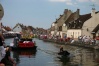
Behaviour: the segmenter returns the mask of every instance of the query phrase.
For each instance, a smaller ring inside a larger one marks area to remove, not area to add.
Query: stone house
[[[77,19],[78,17],[79,19],[79,9],[77,9],[77,11],[73,13],[71,10],[65,9],[64,13],[62,14],[64,15],[59,15],[61,16],[57,19],[56,20],[56,21],[52,23],[51,30],[52,30],[51,33],[52,35],[56,34],[54,35],[61,35],[61,39],[62,38],[65,36],[67,36],[67,25],[68,23],[73,21]]]
[[[93,9],[92,7],[92,12],[88,14],[80,15],[79,13],[79,9],[77,9],[77,11],[73,13],[73,12],[70,13],[69,11],[69,15],[68,18],[67,16],[65,20],[61,19],[64,17],[62,15],[59,19],[55,20],[57,21],[53,23],[52,26],[53,31],[51,31],[54,35],[55,31],[58,36],[60,33],[62,39],[64,35],[64,32],[66,36],[67,34],[67,37],[71,37],[71,36],[76,39],[77,38],[79,38],[77,37],[83,35],[90,36],[92,38],[95,36],[99,36],[99,18],[98,20],[99,16],[99,12],[96,12],[94,7]],[[67,14],[68,16],[68,11]],[[64,14],[66,15],[65,12]]]
[[[95,8],[92,8],[92,9],[91,13],[82,15],[79,15],[79,18],[71,22],[67,23],[68,30],[67,31],[67,37],[71,37],[71,34],[74,38],[78,38],[78,36],[84,36],[82,35],[90,36],[92,38],[99,35],[99,31],[98,33],[99,29],[99,11],[97,12],[96,13]]]
[[[82,27],[82,35],[92,36],[91,37],[93,38],[97,36],[99,36],[99,11],[96,12],[95,8],[92,8],[91,15],[90,19],[89,19],[86,21],[84,23]]]

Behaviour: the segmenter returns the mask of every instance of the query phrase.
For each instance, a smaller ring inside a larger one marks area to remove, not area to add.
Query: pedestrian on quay
[[[4,38],[1,32],[0,35],[0,66],[4,66],[6,65],[1,62],[1,61],[4,57],[6,53],[3,45],[4,41]]]

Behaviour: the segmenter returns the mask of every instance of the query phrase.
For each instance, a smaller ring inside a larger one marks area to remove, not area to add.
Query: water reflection
[[[70,57],[66,56],[62,56],[58,57],[60,62],[62,62],[62,66],[68,65],[68,64],[70,61]]]
[[[84,49],[78,50],[76,52],[75,58],[74,56],[71,60],[72,65],[73,64],[75,64],[79,66],[79,65],[82,66],[93,66],[97,65],[97,64],[95,60],[96,57],[99,57],[99,55],[97,55],[97,50],[90,50],[86,49],[82,48]]]
[[[55,54],[59,51],[60,45],[58,44],[47,42],[43,42],[42,40],[34,39],[35,40],[38,47],[37,50],[37,52],[31,51],[33,52],[29,51],[16,51],[12,52],[12,55],[15,59],[17,63],[18,61],[18,65],[16,66],[99,66],[99,52],[98,50],[88,49],[74,46],[66,45],[62,45],[64,46],[64,50],[66,50],[70,52],[70,53],[74,55],[73,57],[61,59],[57,58],[57,54]],[[7,42],[7,43],[12,41],[11,38],[9,42],[8,38],[6,42]]]
[[[27,58],[25,57],[30,58],[34,58],[36,54],[36,51],[38,50],[22,50],[20,51],[12,51],[13,57],[15,59],[16,63],[19,63],[20,62],[20,58]]]

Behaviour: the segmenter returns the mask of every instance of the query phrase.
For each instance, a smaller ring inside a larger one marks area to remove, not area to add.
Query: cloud
[[[65,0],[50,0],[48,1],[55,2],[65,2]]]
[[[99,5],[99,0],[75,0],[78,2],[93,2],[91,3],[95,4]]]
[[[99,0],[90,0],[93,2],[98,5],[99,5]]]
[[[75,1],[82,2],[87,2],[91,0],[77,0]]]
[[[67,5],[73,5],[73,4],[72,0],[65,0]]]
[[[71,0],[48,0],[51,2],[64,2],[68,5],[73,5],[73,1]]]

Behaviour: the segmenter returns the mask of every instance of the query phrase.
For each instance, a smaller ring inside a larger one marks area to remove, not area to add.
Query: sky
[[[55,22],[56,19],[59,18],[60,15],[62,15],[65,9],[68,9],[74,12],[78,9],[80,9],[80,13],[81,15],[91,13],[91,9],[94,7],[95,7],[96,11],[99,11],[99,0],[0,0],[0,3],[3,7],[4,11],[4,15],[1,21],[4,24],[2,25],[9,26],[12,28],[18,23],[25,24],[23,25],[29,26],[33,26],[35,28],[37,27],[46,29],[50,28],[52,23]],[[92,6],[93,5],[94,3],[94,6]]]

